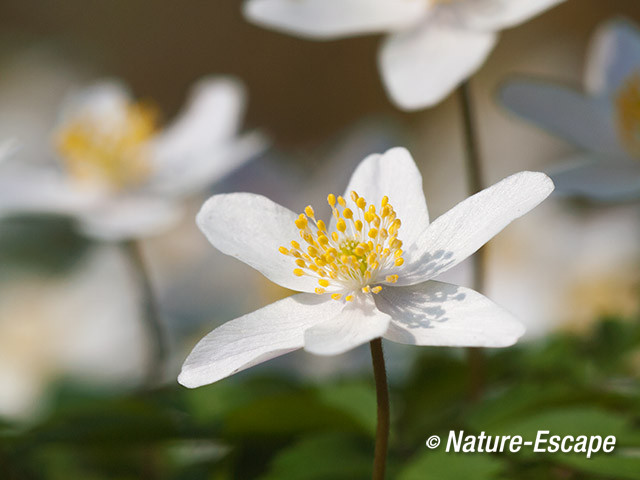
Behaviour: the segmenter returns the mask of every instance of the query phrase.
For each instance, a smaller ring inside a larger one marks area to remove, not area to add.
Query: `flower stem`
[[[151,387],[156,385],[161,382],[163,376],[167,358],[167,346],[164,329],[160,322],[159,310],[156,301],[148,272],[139,241],[133,240],[129,240],[123,243],[123,247],[129,258],[136,272],[138,282],[142,291],[144,302],[144,312],[143,317],[146,328],[151,338],[151,353],[147,368],[146,377],[147,386]]]
[[[377,424],[375,449],[372,480],[383,480],[385,476],[386,461],[388,446],[388,441],[390,426],[390,420],[389,397],[386,371],[381,338],[371,340],[370,345],[376,389],[377,405]]]
[[[475,126],[470,81],[466,81],[459,88],[463,128],[468,187],[469,193],[472,195],[479,192],[484,188],[483,175],[478,136]],[[470,347],[467,350],[467,358],[469,366],[470,384],[470,396],[472,400],[477,400],[481,395],[484,387],[485,375],[485,359],[482,349]],[[473,288],[482,294],[485,288],[487,264],[487,249],[485,245],[472,256],[473,268]]]

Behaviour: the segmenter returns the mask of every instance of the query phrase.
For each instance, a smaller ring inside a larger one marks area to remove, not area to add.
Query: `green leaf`
[[[587,458],[583,456],[574,455],[558,456],[553,458],[556,462],[573,468],[582,472],[594,475],[598,475],[608,479],[620,479],[637,480],[640,476],[640,456],[626,456],[613,454],[597,454],[591,458]]]
[[[267,474],[260,480],[343,480],[366,479],[370,478],[373,452],[369,447],[361,445],[358,440],[344,434],[328,433],[306,438],[283,450],[275,457]]]
[[[477,480],[494,480],[505,468],[505,462],[499,458],[485,454],[476,454],[448,453],[443,450],[432,451],[426,449],[418,455],[399,473],[397,480],[458,480],[467,478]]]
[[[361,382],[359,383],[344,383],[331,385],[321,388],[318,392],[319,399],[326,405],[337,409],[351,416],[357,423],[361,425],[364,431],[374,436],[376,429],[376,412],[377,408],[375,387],[372,382],[365,383]]]

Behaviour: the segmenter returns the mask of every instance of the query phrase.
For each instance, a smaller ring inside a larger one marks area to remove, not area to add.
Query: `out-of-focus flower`
[[[0,141],[0,164],[7,158],[14,154],[17,149],[17,146],[15,142],[11,140],[7,140],[3,141]]]
[[[498,31],[518,25],[541,12],[558,4],[564,0],[247,0],[244,11],[247,18],[257,24],[308,38],[322,40],[374,33],[389,33],[379,51],[378,62],[385,86],[391,98],[400,108],[411,110],[432,106],[440,101],[481,66],[495,45]]]
[[[212,196],[203,206],[197,218],[198,225],[216,248],[247,263],[281,286],[301,292],[234,320],[216,329],[200,341],[186,360],[178,381],[189,388],[213,382],[263,361],[300,348],[319,355],[336,355],[379,337],[405,344],[455,346],[509,346],[525,331],[511,315],[474,290],[430,280],[465,259],[511,222],[539,204],[554,189],[551,180],[542,173],[520,172],[469,198],[430,224],[420,174],[409,153],[403,147],[367,157],[355,170],[344,196],[329,195],[327,199],[332,211],[332,220],[328,225],[317,218],[311,205],[299,216],[262,196],[241,193]]]
[[[224,77],[202,79],[195,87],[185,111],[165,129],[158,130],[156,110],[141,102],[134,102],[124,85],[114,81],[103,81],[70,96],[63,106],[53,140],[58,157],[48,165],[39,166],[13,162],[0,169],[0,215],[37,212],[73,215],[84,233],[100,239],[119,240],[157,233],[169,227],[179,218],[181,197],[199,192],[247,160],[265,145],[260,134],[254,133],[238,136],[239,125],[244,109],[244,92],[238,81]]]
[[[27,418],[46,407],[46,391],[49,384],[59,378],[71,378],[91,386],[107,385],[113,388],[133,387],[143,378],[148,347],[140,317],[139,294],[126,261],[121,252],[112,247],[101,247],[85,257],[69,276],[62,278],[15,272],[0,277],[0,394],[0,416]]]
[[[528,79],[514,80],[507,82],[500,92],[500,99],[507,108],[550,132],[560,136],[580,148],[584,152],[550,172],[559,194],[585,197],[597,201],[612,202],[637,198],[640,194],[640,31],[631,23],[621,20],[613,20],[605,23],[596,31],[589,50],[584,80],[584,93],[565,86]]]

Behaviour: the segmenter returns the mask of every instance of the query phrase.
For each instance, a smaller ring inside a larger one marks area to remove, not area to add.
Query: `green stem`
[[[481,160],[478,136],[475,126],[470,81],[465,81],[459,89],[462,118],[466,165],[469,193],[472,195],[479,192],[484,188],[482,164]],[[484,388],[485,378],[485,359],[482,349],[470,347],[467,351],[467,358],[469,366],[470,384],[470,396],[472,400],[478,399],[481,395]],[[485,245],[472,256],[473,268],[473,289],[483,294],[485,289],[487,265],[487,249]]]
[[[123,246],[136,272],[144,301],[144,312],[143,317],[146,328],[151,338],[151,353],[147,368],[146,377],[147,386],[151,387],[159,384],[162,380],[167,360],[167,346],[164,329],[160,322],[159,311],[153,291],[149,274],[144,259],[139,242],[135,240],[124,241]]]
[[[390,424],[389,396],[386,371],[381,338],[377,338],[370,342],[370,347],[376,388],[377,404],[377,424],[375,449],[372,480],[383,480],[385,476],[386,462]]]

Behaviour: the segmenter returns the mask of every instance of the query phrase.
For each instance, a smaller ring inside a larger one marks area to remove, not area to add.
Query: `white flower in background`
[[[392,100],[401,108],[408,110],[418,109],[434,105],[443,99],[459,84],[479,69],[495,45],[500,30],[515,26],[558,4],[564,0],[248,0],[244,7],[245,16],[256,24],[311,39],[326,40],[373,33],[388,33],[379,51],[378,62],[385,86]]]
[[[0,280],[0,405],[0,417],[15,417],[25,419],[47,408],[47,386],[61,378],[70,378],[92,386],[100,385],[118,389],[135,387],[143,379],[149,346],[140,317],[140,295],[125,258],[117,248],[101,247],[92,250],[68,276],[47,278],[39,274],[3,270]]]
[[[559,194],[579,196],[598,201],[612,202],[628,200],[640,196],[640,31],[628,22],[620,20],[606,22],[596,31],[589,50],[584,81],[584,93],[565,86],[536,80],[520,79],[507,82],[500,92],[500,98],[503,104],[512,111],[576,145],[583,152],[550,172]]]
[[[244,111],[244,91],[237,81],[224,77],[214,77],[202,80],[195,86],[185,111],[171,124],[162,130],[158,129],[156,111],[148,105],[133,101],[127,89],[120,83],[109,81],[99,83],[71,95],[62,108],[59,124],[53,133],[55,152],[48,165],[12,161],[0,168],[0,216],[24,213],[52,213],[72,216],[77,220],[80,228],[86,234],[100,239],[119,240],[157,233],[173,225],[181,213],[180,198],[199,192],[250,158],[265,145],[262,137],[255,133],[238,136],[239,124]]]
[[[178,380],[188,388],[210,383],[266,360],[300,348],[319,355],[339,354],[380,336],[401,343],[420,345],[501,347],[513,344],[525,330],[510,314],[473,290],[431,280],[436,276],[467,258],[508,224],[540,203],[554,189],[551,180],[542,173],[520,172],[467,199],[430,224],[420,174],[409,153],[404,148],[394,148],[382,155],[371,155],[357,167],[343,196],[329,195],[327,199],[332,211],[332,219],[328,224],[319,219],[310,205],[300,216],[260,195],[238,193],[212,196],[203,206],[197,218],[197,224],[216,248],[247,263],[281,286],[302,292],[231,321],[214,330],[199,342],[186,360]]]

